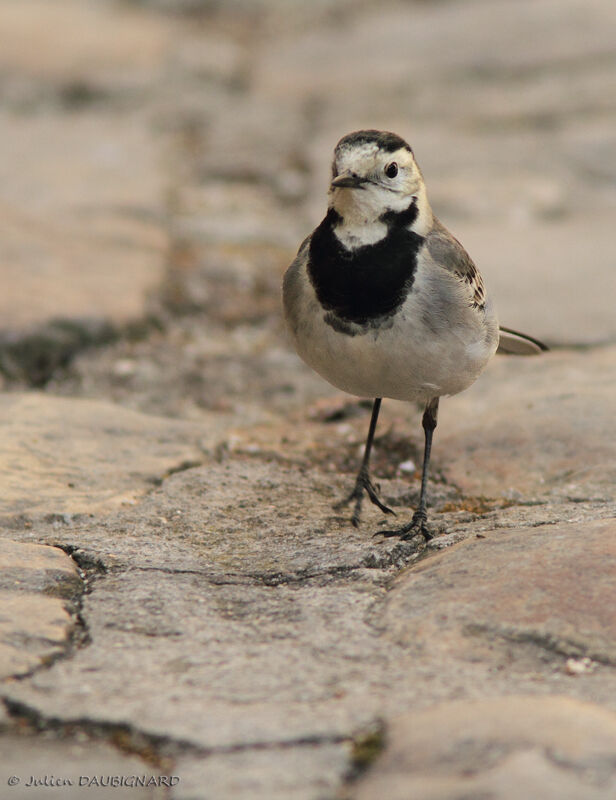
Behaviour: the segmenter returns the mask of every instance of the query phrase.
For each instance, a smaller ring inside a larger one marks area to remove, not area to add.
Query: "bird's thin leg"
[[[351,522],[356,528],[359,524],[364,491],[368,494],[369,499],[385,513],[395,514],[394,511],[382,503],[378,496],[375,488],[371,481],[369,474],[369,465],[372,446],[381,404],[383,398],[376,398],[373,403],[372,413],[362,461],[356,480],[355,485],[349,496],[335,506],[336,510],[354,501],[354,508]]]
[[[432,539],[434,535],[427,524],[426,500],[429,466],[433,434],[437,424],[439,397],[432,399],[426,406],[422,420],[425,437],[424,455],[419,504],[411,520],[407,525],[395,530],[379,531],[378,533],[386,537],[398,536],[403,540],[411,539],[420,534],[427,540]]]

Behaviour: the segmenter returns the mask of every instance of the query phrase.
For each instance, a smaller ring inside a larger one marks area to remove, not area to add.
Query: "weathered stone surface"
[[[375,544],[366,530],[356,531],[330,511],[337,490],[315,473],[239,457],[173,475],[136,508],[109,518],[53,528],[55,540],[76,541],[100,557],[110,571],[83,600],[92,643],[25,684],[10,687],[10,697],[38,709],[46,716],[97,719],[209,748],[240,749],[289,746],[294,742],[338,740],[383,713],[457,693],[494,692],[513,686],[540,691],[553,691],[552,675],[565,676],[564,659],[586,655],[611,663],[609,547],[610,522],[586,524],[582,535],[577,526],[533,528],[472,541],[428,560],[399,579],[389,597],[382,585],[399,543]],[[606,676],[595,671],[575,679],[580,693],[597,692],[597,678],[609,692]],[[381,551],[385,572],[365,569]],[[158,703],[152,706],[149,687],[155,687]],[[513,563],[509,582],[503,584],[503,573]]]
[[[149,295],[162,279],[167,236],[160,223],[164,205],[164,181],[160,170],[161,142],[139,110],[142,104],[139,92],[156,82],[170,52],[175,25],[137,9],[113,8],[101,3],[84,4],[67,0],[51,4],[34,0],[19,3],[3,2],[0,26],[3,112],[0,116],[0,141],[12,157],[4,161],[1,185],[0,254],[4,270],[0,312],[2,330],[18,337],[55,319],[83,320],[97,318],[119,325],[139,319],[147,312]]]
[[[136,503],[104,507],[106,515],[68,514],[50,518],[40,514],[6,521],[7,535],[74,546],[76,539],[84,551],[93,553],[106,569],[148,569],[203,575],[204,580],[261,581],[275,585],[315,578],[327,581],[329,577],[370,568],[381,558],[383,569],[417,556],[419,542],[377,541],[371,537],[384,516],[374,508],[366,507],[365,522],[359,530],[351,527],[348,509],[336,510],[333,506],[352,488],[352,479],[330,473],[326,475],[266,453],[262,459],[254,456],[223,457],[222,464],[208,458],[202,467],[183,470],[170,476]]]
[[[616,664],[616,617],[613,611],[613,560],[616,553],[616,519],[589,523],[544,526],[531,529],[489,534],[484,538],[467,541],[419,564],[401,575],[389,597],[386,619],[389,636],[409,647],[437,652],[462,660],[497,661],[503,668],[516,669],[510,642],[530,644],[560,655],[589,658],[612,666]]]
[[[135,777],[158,778],[160,771],[143,763],[140,758],[120,753],[117,749],[104,743],[81,741],[55,741],[5,733],[0,739],[3,757],[0,766],[0,783],[4,797],[14,800],[25,800],[32,797],[41,798],[55,797],[76,798],[86,797],[101,800],[110,796],[124,800],[162,800],[168,796],[168,789],[138,786],[109,786],[101,782],[113,776],[124,776],[126,782]],[[36,780],[41,781],[41,785],[35,785]]]
[[[83,590],[83,583],[78,570],[71,558],[59,549],[40,545],[22,543],[0,538],[0,679],[23,675],[63,653],[74,626],[74,621],[66,609],[64,600],[75,600]]]
[[[616,422],[613,411],[616,403],[616,388],[611,377],[616,366],[616,348],[607,348],[586,352],[553,352],[533,358],[495,358],[483,376],[465,393],[443,401],[436,434],[435,455],[447,479],[468,493],[478,495],[515,497],[522,493],[528,496],[556,496],[580,499],[589,497],[610,498],[616,477]]]
[[[615,20],[614,9],[601,0],[593,0],[582,8],[577,0],[551,0],[540,5],[525,0],[515,8],[502,4],[462,3],[451,9],[436,5],[408,8],[369,9],[345,28],[330,26],[328,30],[301,30],[289,37],[282,47],[267,50],[260,61],[258,76],[267,86],[281,94],[321,90],[328,98],[356,86],[354,97],[358,99],[357,81],[367,81],[363,86],[371,96],[378,96],[381,91],[391,92],[395,84],[431,81],[438,85],[443,78],[462,72],[479,85],[488,77],[506,78],[508,73],[519,74],[549,65],[560,73],[563,55],[593,62],[612,44],[606,27]],[[402,71],[404,47],[407,47],[406,72]],[[459,31],[469,25],[473,24],[462,38]],[[435,40],[443,46],[441,51],[434,50]]]
[[[616,745],[616,715],[597,706],[561,697],[544,698],[513,696],[479,701],[450,703],[419,713],[412,713],[393,719],[388,734],[386,751],[373,770],[351,795],[358,800],[386,797],[390,800],[445,800],[488,797],[494,800],[516,800],[533,797],[549,800],[609,800],[616,790],[616,767],[613,756]]]
[[[0,304],[3,330],[28,329],[57,318],[103,318],[117,324],[140,318],[146,312],[148,296],[163,276],[166,236],[155,220],[161,211],[162,178],[153,168],[158,155],[157,144],[138,118],[126,115],[119,118],[97,111],[69,119],[51,115],[42,126],[38,117],[0,115],[0,141],[10,141],[13,157],[5,166],[1,190],[1,250],[5,281]]]
[[[319,797],[314,781],[323,755],[332,785],[343,780],[345,770],[337,745],[377,718],[452,697],[484,696],[513,691],[548,693],[558,690],[609,704],[616,687],[602,665],[574,677],[565,667],[567,657],[601,656],[612,640],[604,592],[609,592],[606,524],[586,527],[582,537],[575,526],[534,528],[474,541],[423,562],[418,573],[405,573],[389,595],[382,583],[398,543],[375,544],[365,528],[357,532],[330,510],[344,479],[326,480],[318,473],[238,455],[173,475],[136,506],[98,519],[55,525],[37,521],[27,534],[80,544],[83,554],[99,558],[109,571],[84,599],[82,613],[87,622],[92,643],[25,682],[5,687],[4,695],[48,718],[116,725],[212,751],[207,769],[223,791],[266,796],[287,786],[295,759],[306,760],[305,779],[296,776],[299,796]],[[363,567],[381,549],[384,572]],[[190,756],[186,766],[193,787],[199,758]],[[432,566],[445,572],[441,581],[421,577]],[[238,766],[237,781],[223,773],[229,758]],[[511,574],[499,604],[497,591],[508,568]],[[286,768],[273,757],[276,750],[290,753]],[[576,580],[578,588],[565,604],[556,588],[567,594]],[[556,636],[567,641],[565,649],[551,649]],[[489,616],[495,606],[504,612],[502,621]],[[490,602],[475,596],[486,585]],[[468,619],[457,620],[459,609],[468,608]],[[594,587],[592,596],[575,569]],[[482,559],[474,554],[483,545]]]
[[[74,625],[60,598],[0,590],[0,676],[3,678],[25,674],[58,656],[64,651]]]
[[[74,561],[58,548],[18,542],[0,538],[0,589],[16,591],[39,592],[68,599],[82,591],[82,581]]]
[[[209,577],[202,562],[195,561],[192,569],[162,568],[121,573],[99,581],[95,592],[85,597],[83,612],[88,621],[92,644],[24,684],[8,686],[4,694],[39,710],[45,717],[104,721],[209,749],[256,749],[298,746],[303,742],[326,743],[346,738],[353,729],[367,725],[378,712],[392,654],[401,650],[395,645],[382,653],[379,639],[365,620],[376,597],[371,583],[360,579],[340,585],[327,577],[313,585],[269,585],[240,576]],[[373,692],[365,694],[367,671],[371,676]],[[156,692],[157,702],[151,703],[151,693]]]
[[[178,759],[173,771],[182,779],[172,794],[173,800],[195,800],[204,796],[203,787],[206,786],[210,797],[238,800],[252,800],[266,792],[268,800],[312,800],[316,798],[333,797],[347,768],[349,756],[349,744],[306,744],[291,748],[269,748],[216,755],[204,758],[187,757]]]
[[[51,381],[53,393],[94,398],[104,397],[147,413],[207,422],[213,412],[221,415],[232,414],[233,427],[246,427],[266,422],[287,423],[290,412],[302,409],[308,401],[334,393],[334,389],[303,364],[272,324],[280,328],[278,285],[274,297],[267,295],[263,304],[255,300],[251,290],[226,276],[222,285],[212,276],[201,284],[207,287],[207,304],[197,326],[194,318],[177,326],[165,339],[157,338],[155,343],[122,341],[104,350],[94,360],[87,351],[77,356],[70,375]],[[210,316],[223,316],[224,330],[208,322]],[[248,325],[245,320],[255,313],[267,318]]]
[[[2,425],[0,432],[5,459],[1,470],[3,487],[2,514],[31,513],[38,510],[50,513],[104,511],[131,502],[145,493],[170,470],[203,457],[198,442],[216,434],[188,423],[143,415],[105,402],[58,398],[32,393],[28,394],[6,394],[0,398]]]

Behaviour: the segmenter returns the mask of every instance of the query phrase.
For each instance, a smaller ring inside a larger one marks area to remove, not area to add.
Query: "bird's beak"
[[[343,172],[332,180],[330,184],[332,188],[361,188],[363,184],[367,182],[367,179],[347,170]]]

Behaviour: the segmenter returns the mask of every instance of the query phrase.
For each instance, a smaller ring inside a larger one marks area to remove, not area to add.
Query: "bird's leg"
[[[376,398],[373,404],[372,413],[362,461],[356,480],[355,485],[349,496],[334,506],[339,509],[354,501],[354,508],[351,521],[354,526],[358,528],[364,491],[368,494],[369,500],[385,513],[396,514],[393,510],[382,503],[369,476],[369,465],[371,450],[382,400],[381,398]]]
[[[388,537],[398,536],[403,540],[409,540],[420,534],[427,540],[432,539],[434,535],[427,524],[426,501],[426,495],[430,457],[433,433],[437,423],[439,398],[437,397],[427,403],[422,420],[425,437],[425,445],[419,505],[408,524],[398,529],[393,530],[379,531],[378,534]]]

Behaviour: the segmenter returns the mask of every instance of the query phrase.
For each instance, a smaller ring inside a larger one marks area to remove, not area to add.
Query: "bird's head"
[[[414,204],[417,210],[416,218],[409,227],[422,235],[430,226],[432,220],[422,175],[409,145],[398,135],[388,132],[372,130],[362,130],[344,136],[335,147],[329,195],[329,204],[348,224],[371,224],[385,218],[390,214],[402,214]]]

